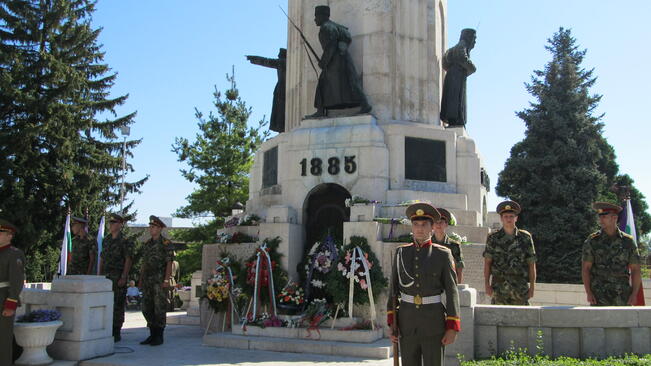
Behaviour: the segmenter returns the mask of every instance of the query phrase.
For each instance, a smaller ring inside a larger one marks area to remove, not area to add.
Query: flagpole
[[[96,261],[97,275],[100,275],[100,261],[102,249],[103,240],[105,227],[105,216],[102,216],[102,217],[99,224],[97,238],[97,257]]]

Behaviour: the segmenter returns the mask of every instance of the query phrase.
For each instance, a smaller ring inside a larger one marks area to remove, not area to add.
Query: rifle
[[[399,336],[398,317],[398,301],[397,296],[394,296],[392,301],[393,305],[393,320],[391,328],[392,335]],[[399,355],[399,343],[392,343],[393,357],[393,366],[400,366]]]
[[[299,33],[304,43],[304,47],[306,48],[306,52],[309,49],[318,62],[320,62],[320,58],[319,57],[309,42],[306,38],[301,30],[288,15],[280,5],[278,6],[285,15],[291,24]],[[317,75],[318,77],[318,72],[315,67],[309,52],[308,53],[308,58],[310,62],[313,69]]]

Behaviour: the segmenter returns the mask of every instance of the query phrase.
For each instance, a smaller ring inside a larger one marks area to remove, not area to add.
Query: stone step
[[[317,330],[309,330],[306,328],[267,327],[263,328],[256,326],[246,326],[244,330],[241,326],[237,326],[232,329],[232,334],[236,335],[265,337],[270,338],[308,339],[316,339],[320,341],[344,341],[348,343],[372,343],[382,338],[384,333],[382,328],[377,328],[374,330],[353,330],[331,329],[328,327],[321,327]]]
[[[184,312],[168,312],[166,319],[167,324],[179,325],[196,326],[200,326],[200,316],[191,316]]]
[[[387,359],[392,356],[391,349],[391,342],[387,339],[381,339],[372,343],[360,343],[329,341],[324,341],[304,339],[295,339],[268,337],[245,336],[226,333],[216,333],[203,336],[203,344],[207,346],[238,349],[299,353],[319,354],[337,356],[345,356],[369,359]]]
[[[458,225],[463,225],[476,226],[481,223],[481,219],[480,214],[476,211],[471,211],[459,209],[451,209],[451,211],[455,217]],[[398,206],[382,206],[379,211],[379,215],[384,218],[396,218],[405,217],[405,213],[406,207]]]
[[[432,192],[408,190],[389,190],[387,193],[387,202],[393,204],[394,204],[410,200],[419,200],[428,201],[435,205],[451,209],[467,210],[467,196],[464,194],[452,193]]]

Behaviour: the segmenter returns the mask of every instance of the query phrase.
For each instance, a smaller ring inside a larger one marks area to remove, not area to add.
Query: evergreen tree
[[[189,169],[181,169],[182,175],[189,181],[197,184],[198,188],[187,197],[188,204],[178,209],[175,216],[187,218],[209,216],[216,218],[205,226],[211,228],[210,233],[200,227],[196,231],[204,234],[203,241],[214,240],[215,231],[223,222],[224,216],[230,215],[232,206],[237,202],[246,202],[248,195],[248,174],[253,162],[254,153],[268,135],[268,131],[260,132],[266,123],[263,119],[256,127],[248,127],[247,122],[253,110],[240,98],[233,74],[225,76],[232,85],[225,91],[224,95],[216,89],[214,93],[217,116],[211,111],[206,118],[202,112],[194,110],[200,131],[193,143],[185,138],[177,138],[172,148],[178,155],[178,161],[187,163]]]
[[[618,168],[614,162],[614,152],[601,135],[602,130],[601,115],[593,114],[601,96],[589,94],[595,80],[592,70],[584,70],[581,66],[586,50],[580,51],[570,31],[561,28],[549,41],[547,48],[553,56],[543,71],[537,70],[526,88],[536,99],[529,108],[517,113],[526,125],[525,139],[513,146],[511,154],[499,176],[496,192],[500,195],[518,201],[524,208],[517,225],[532,232],[537,251],[539,278],[541,282],[580,282],[580,260],[582,244],[589,233],[595,230],[596,219],[591,204],[607,190]]]
[[[33,270],[27,274],[29,279],[50,274],[38,273],[37,268],[51,268],[51,262],[40,266],[35,262],[59,246],[65,216],[69,208],[74,214],[82,215],[87,211],[94,225],[108,207],[119,205],[122,164],[122,142],[115,132],[133,123],[135,112],[121,117],[117,115],[116,108],[127,100],[127,96],[108,97],[117,75],[103,62],[104,54],[97,40],[101,29],[92,29],[91,18],[96,2],[92,0],[0,0],[0,163],[0,208],[3,216],[15,222],[21,230],[14,242],[26,251]],[[147,178],[125,184],[126,192],[131,193],[137,192]],[[140,140],[132,140],[125,143],[127,157]],[[56,260],[57,256],[47,255],[48,261]],[[129,164],[127,170],[134,171]]]

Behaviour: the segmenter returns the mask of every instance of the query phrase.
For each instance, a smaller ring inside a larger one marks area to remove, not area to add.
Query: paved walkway
[[[196,326],[168,325],[165,331],[165,344],[157,347],[143,346],[138,343],[148,335],[145,321],[140,312],[127,312],[122,334],[122,341],[116,344],[114,355],[81,362],[80,366],[141,366],[145,365],[168,366],[198,366],[231,365],[235,364],[243,366],[279,366],[283,365],[298,366],[310,365],[325,366],[335,366],[370,365],[387,366],[392,365],[392,359],[382,360],[365,360],[361,359],[320,355],[227,349],[202,346],[203,330]]]

